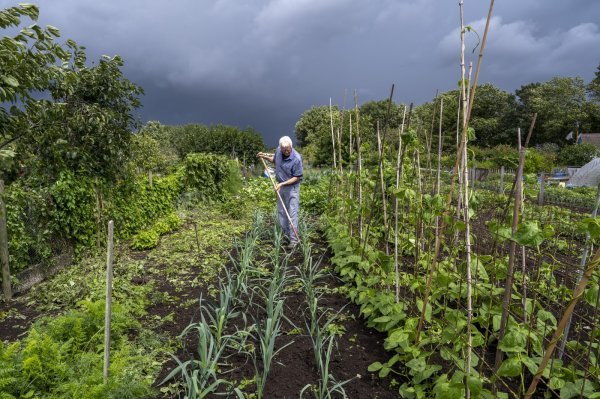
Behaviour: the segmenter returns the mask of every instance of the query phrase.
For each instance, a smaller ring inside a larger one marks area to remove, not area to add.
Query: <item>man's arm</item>
[[[269,162],[273,163],[274,161],[274,154],[271,154],[260,152],[257,155],[257,157],[268,160]]]
[[[278,183],[276,186],[276,190],[279,191],[279,190],[282,186],[291,185],[295,184],[298,180],[299,182],[299,177],[295,176],[292,177],[286,181],[281,183]]]

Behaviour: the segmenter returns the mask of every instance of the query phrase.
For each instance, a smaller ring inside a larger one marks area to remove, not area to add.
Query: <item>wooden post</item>
[[[7,218],[6,207],[3,199],[4,189],[4,181],[0,178],[0,260],[2,272],[2,287],[4,298],[6,302],[10,301],[12,297],[11,280],[9,264],[8,239],[7,230]]]
[[[502,340],[505,334],[510,310],[512,295],[512,290],[514,275],[514,269],[516,254],[516,241],[511,240],[509,250],[509,257],[506,280],[505,279],[502,307],[503,308],[498,335],[498,341]],[[515,190],[511,190],[514,195],[514,203],[512,221],[512,235],[516,233],[519,222],[521,207],[522,179],[525,160],[525,146],[521,146],[521,135],[520,128],[518,128],[519,163],[515,178]],[[503,360],[504,354],[499,346],[496,351],[494,372],[497,372]],[[530,129],[526,143],[528,143],[531,135],[532,129]],[[534,122],[536,117],[534,115]]]
[[[332,141],[333,155],[333,170],[337,170],[336,152],[335,143],[335,139],[333,123],[332,101],[330,97],[329,112],[330,110],[330,124]]]
[[[110,339],[111,317],[112,280],[113,278],[113,239],[114,225],[112,219],[108,224],[107,255],[106,287],[105,316],[104,354],[104,366],[103,371],[104,381],[105,385],[108,381],[108,378],[110,362]]]
[[[359,201],[358,208],[359,212],[358,217],[359,241],[360,243],[362,241],[363,231],[363,203],[362,180],[362,163],[361,152],[360,127],[360,123],[358,103],[357,93],[355,90],[354,95],[355,106],[356,124],[356,135],[357,157],[357,164],[358,186],[358,191]]]
[[[504,190],[504,183],[505,167],[503,166],[501,166],[500,171],[500,186],[499,193],[502,194],[503,194]]]
[[[545,183],[545,173],[542,172],[540,176],[540,188],[538,196],[538,203],[540,206],[544,205],[544,201]]]

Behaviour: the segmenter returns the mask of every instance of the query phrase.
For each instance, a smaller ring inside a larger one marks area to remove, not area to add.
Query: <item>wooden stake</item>
[[[379,161],[380,182],[381,188],[382,202],[384,218],[383,219],[384,223],[384,227],[387,231],[387,212],[386,195],[383,166],[383,161]],[[377,136],[378,152],[380,160],[382,160],[384,151],[382,147],[382,142],[380,134],[379,125],[379,121],[377,121]],[[387,243],[386,246],[387,248]]]
[[[514,271],[516,252],[516,242],[512,239],[510,243],[508,268],[507,269],[507,275],[504,287],[503,307],[498,338],[499,343],[504,338],[510,309]],[[525,149],[521,146],[520,151],[518,170],[515,178],[516,188],[514,199],[513,215],[512,220],[512,235],[516,233],[518,227],[521,204],[522,178],[525,159]],[[503,359],[503,353],[499,346],[496,351],[494,371],[498,371]],[[518,130],[519,141],[520,143],[520,127]]]
[[[436,270],[438,259],[440,255],[441,243],[441,238],[434,249],[434,256],[430,267],[425,289],[425,293],[423,299],[423,308],[419,320],[415,337],[415,343],[419,343],[420,333],[423,329],[426,306],[428,302],[431,291],[431,287],[433,276]],[[470,100],[470,106],[472,106],[472,102],[475,96],[475,89],[477,84],[478,76],[483,55],[483,51],[487,37],[494,3],[494,0],[491,0],[489,9],[483,38],[476,70],[472,93]],[[461,160],[462,156],[462,149],[459,148],[453,174],[451,178],[450,187],[446,202],[446,209],[445,213],[448,214],[451,205],[454,192],[456,178]],[[467,134],[468,124],[470,116],[470,109],[462,132],[463,136]],[[442,233],[445,229],[445,224],[442,219],[440,230]],[[439,237],[444,237],[441,233]]]
[[[436,180],[436,187],[435,194],[439,194],[441,186],[441,167],[442,145],[442,131],[443,109],[443,96],[440,99],[440,108],[438,140],[438,160]],[[437,220],[436,222],[436,230],[437,228]]]
[[[332,140],[333,156],[333,166],[334,170],[337,170],[336,153],[335,142],[334,131],[333,120],[332,101],[330,97],[329,111],[330,109],[330,123]]]
[[[543,206],[544,204],[545,184],[545,174],[542,172],[540,175],[540,188],[538,196],[538,205]]]
[[[362,180],[362,164],[361,151],[360,130],[358,102],[357,92],[355,90],[354,95],[355,104],[356,126],[356,135],[357,157],[358,188],[359,202],[359,214],[358,218],[359,238],[359,242],[361,242],[363,234],[363,203]]]
[[[12,298],[11,280],[9,262],[8,242],[7,225],[7,215],[5,203],[3,199],[4,189],[4,181],[0,178],[0,260],[2,272],[2,287],[4,299],[8,303]]]
[[[398,236],[398,200],[396,196],[394,196],[395,213],[395,226],[394,243],[395,265],[395,281],[396,299],[396,303],[399,303],[399,271]],[[396,176],[396,190],[398,190],[401,179],[400,169],[400,165],[402,158],[402,137],[404,126],[405,119],[406,115],[406,106],[404,107],[402,123],[399,133],[399,144],[397,157]]]
[[[112,219],[108,224],[107,255],[106,284],[105,315],[104,355],[104,366],[103,368],[104,384],[107,384],[109,375],[110,357],[110,339],[111,319],[112,311],[111,307],[112,297],[113,263],[114,256],[113,251],[113,241],[114,225]]]

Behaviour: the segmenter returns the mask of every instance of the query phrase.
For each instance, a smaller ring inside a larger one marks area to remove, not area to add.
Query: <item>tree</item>
[[[338,152],[341,147],[342,160],[346,165],[349,161],[350,127],[350,120],[352,120],[353,149],[356,145],[356,133],[357,129],[356,116],[356,111],[352,109],[341,111],[336,105],[330,109],[328,105],[314,106],[302,114],[295,126],[296,136],[303,149],[303,157],[310,163],[316,166],[330,166],[333,162],[332,127],[333,118],[333,130],[336,146],[336,157],[340,156]],[[374,136],[370,117],[359,111],[360,124],[358,128],[361,136],[361,142],[367,145],[373,142]],[[338,144],[338,130],[342,142]]]
[[[39,93],[47,92],[52,81],[60,81],[70,66],[72,56],[72,63],[76,66],[81,66],[85,60],[75,42],[67,39],[66,50],[54,42],[54,38],[59,37],[59,30],[49,25],[44,29],[35,24],[20,30],[17,34],[12,37],[5,35],[0,39],[0,164],[5,167],[10,166],[14,168],[10,172],[14,173],[21,160],[15,161],[17,154],[14,148],[14,142],[31,132],[29,124],[23,122],[31,108],[39,104]],[[0,10],[0,30],[20,26],[22,17],[26,17],[35,22],[40,14],[37,6],[28,4],[22,4],[18,6]],[[6,173],[7,169],[2,169]]]
[[[586,103],[585,86],[581,78],[555,77],[544,83],[536,83],[523,86],[516,93],[521,102],[523,115],[536,113],[538,114],[536,126],[532,139],[532,143],[554,142],[561,144],[565,144],[565,137],[570,131],[585,128],[588,123],[584,109]]]
[[[377,127],[377,123],[379,123],[380,131],[383,132],[384,127],[387,123],[388,132],[391,129],[397,129],[402,124],[403,110],[403,106],[400,105],[393,102],[389,106],[389,100],[383,100],[366,102],[360,107],[361,117],[367,118],[371,121],[372,131],[376,133]],[[388,114],[388,105],[390,110],[389,115]]]
[[[65,169],[77,175],[99,177],[109,181],[114,180],[125,172],[130,151],[131,133],[136,127],[136,121],[132,112],[141,105],[138,96],[144,91],[124,77],[121,70],[123,62],[119,56],[111,57],[104,56],[97,65],[92,67],[74,68],[66,72],[63,78],[52,83],[50,87],[52,101],[39,101],[28,111],[27,122],[34,126],[29,129],[35,134],[29,134],[19,141],[19,151],[23,154],[30,150],[36,156],[31,158],[34,171],[51,179],[55,179]]]
[[[595,145],[588,143],[581,144],[566,145],[561,151],[559,157],[559,161],[561,165],[577,167],[581,167],[596,157],[600,157],[600,150]]]
[[[599,64],[595,73],[595,76],[593,80],[589,83],[587,87],[587,91],[593,101],[598,102],[600,102],[600,64]]]
[[[329,106],[314,106],[302,113],[295,125],[295,134],[297,139],[298,145],[305,148],[313,138],[327,135],[331,136],[331,115]],[[337,106],[332,107],[332,112],[337,121],[338,115],[338,110]],[[331,145],[331,138],[328,144]]]
[[[516,143],[516,129],[519,125],[518,110],[518,106],[515,96],[498,88],[492,84],[486,83],[478,87],[471,116],[470,125],[475,131],[476,137],[474,144],[482,146],[489,147],[503,143]]]
[[[486,83],[479,86],[471,115],[470,126],[474,129],[476,138],[472,143],[484,147],[491,147],[499,144],[516,142],[516,129],[519,125],[518,106],[515,96],[498,88],[492,84]],[[457,140],[457,124],[459,100],[459,90],[455,89],[439,94],[435,100],[418,106],[415,110],[416,120],[420,126],[430,134],[433,119],[434,136],[437,137],[439,122],[439,114],[440,102],[443,98],[443,109],[442,130],[444,138],[444,150],[455,149]],[[434,138],[434,142],[438,141]]]

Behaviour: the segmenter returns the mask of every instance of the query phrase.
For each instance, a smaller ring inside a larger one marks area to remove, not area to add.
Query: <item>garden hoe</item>
[[[269,177],[273,185],[273,187],[277,195],[290,224],[290,225],[293,230],[294,234],[299,242],[300,238],[297,230],[292,221],[287,209],[279,192],[276,188],[276,183],[274,179],[269,170],[265,160],[261,158],[261,160],[263,163],[265,170]]]

